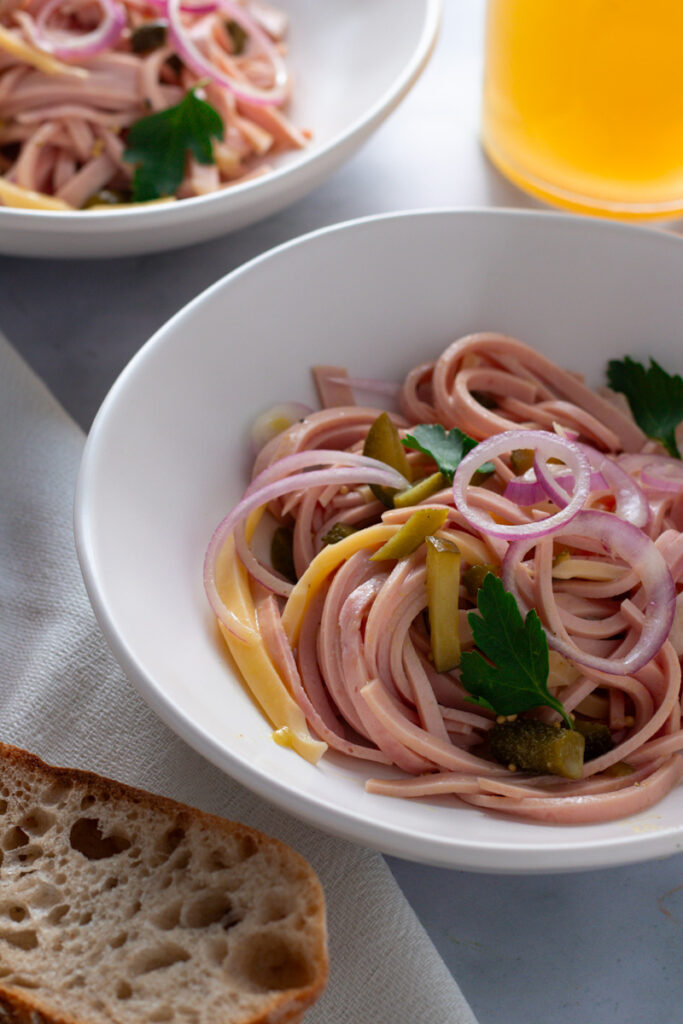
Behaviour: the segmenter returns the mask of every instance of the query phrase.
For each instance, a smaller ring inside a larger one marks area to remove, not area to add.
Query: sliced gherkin
[[[325,545],[334,544],[339,542],[345,539],[356,531],[355,527],[349,524],[341,522],[336,522],[323,537],[322,540]]]
[[[510,454],[510,461],[511,467],[516,476],[520,476],[533,467],[534,459],[534,449],[514,449]]]
[[[404,491],[398,492],[394,495],[393,504],[396,508],[410,507],[421,503],[446,486],[446,482],[445,478],[441,472],[438,471],[419,481],[409,488]]]
[[[448,508],[418,508],[390,539],[371,556],[372,560],[379,561],[387,559],[399,559],[407,557],[415,551],[426,539],[443,526],[448,516]]]
[[[426,575],[431,649],[434,666],[438,672],[449,672],[460,663],[459,610],[460,568],[461,554],[455,543],[443,538],[427,537]]]
[[[271,539],[270,553],[272,568],[290,582],[296,583],[297,579],[294,563],[293,552],[293,531],[290,527],[280,526],[274,532]]]
[[[468,568],[462,575],[462,580],[468,595],[472,600],[476,600],[477,594],[483,582],[486,575],[490,572],[497,576],[497,566],[491,563],[475,563]]]
[[[580,733],[585,739],[585,747],[584,760],[588,761],[596,758],[608,752],[613,748],[614,744],[610,730],[606,724],[599,722],[578,719],[574,720],[574,729]]]
[[[244,51],[249,38],[248,34],[244,28],[235,19],[230,19],[225,22],[225,26],[232,43],[234,55],[241,55]]]
[[[487,734],[491,755],[497,762],[519,770],[543,774],[548,773],[570,779],[577,779],[581,777],[584,760],[585,739],[577,729],[562,728],[533,719],[520,719],[497,723]]]
[[[400,472],[407,480],[411,480],[411,472],[405,449],[402,444],[396,427],[387,412],[382,412],[370,427],[364,443],[363,454],[383,462]],[[387,507],[393,507],[396,490],[371,483],[370,487],[373,494]]]

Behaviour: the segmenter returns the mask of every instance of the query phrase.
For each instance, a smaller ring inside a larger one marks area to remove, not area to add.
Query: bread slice
[[[25,750],[0,743],[0,1023],[19,1024],[294,1024],[321,993],[327,978],[325,907],[321,886],[308,863],[285,844],[246,827],[87,772],[49,766]]]

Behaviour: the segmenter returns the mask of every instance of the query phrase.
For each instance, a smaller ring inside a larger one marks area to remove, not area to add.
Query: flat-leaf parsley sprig
[[[479,613],[472,612],[467,616],[478,651],[463,652],[461,659],[461,682],[470,695],[470,700],[502,716],[514,715],[541,706],[548,706],[557,711],[572,729],[572,721],[561,702],[550,693],[547,685],[549,673],[549,655],[547,639],[536,610],[531,609],[523,620],[514,596],[505,589],[500,579],[488,572],[479,590],[477,601]]]
[[[477,441],[456,427],[447,432],[441,424],[418,424],[401,440],[405,448],[420,451],[433,459],[447,482],[452,483],[455,472],[463,458],[477,445]],[[477,471],[484,475],[492,473],[495,469],[491,463],[484,463]]]
[[[223,122],[215,107],[196,96],[196,86],[178,104],[140,119],[129,128],[127,139],[127,147],[123,155],[126,161],[137,164],[133,180],[133,201],[143,202],[174,195],[183,180],[188,152],[203,164],[214,164],[212,138],[223,138]]]
[[[635,420],[648,437],[661,443],[672,457],[681,459],[674,432],[683,419],[683,378],[679,375],[670,375],[651,357],[648,369],[627,355],[623,360],[611,360],[608,364],[607,376],[609,385],[612,389],[625,395],[628,401]]]

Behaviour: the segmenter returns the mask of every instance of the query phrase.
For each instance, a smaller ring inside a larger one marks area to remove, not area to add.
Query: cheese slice
[[[377,524],[358,531],[339,542],[325,546],[309,565],[289,596],[282,617],[282,624],[291,645],[296,646],[304,615],[311,601],[329,574],[358,550],[383,544],[398,531],[399,525]]]
[[[286,730],[287,744],[308,761],[316,763],[327,748],[327,744],[315,739],[310,735],[304,713],[291,695],[273,664],[258,631],[258,623],[249,585],[247,572],[235,552],[234,537],[230,536],[225,543],[216,563],[216,586],[221,599],[239,622],[247,639],[241,639],[231,632],[219,621],[220,630],[231,654],[252,694],[280,735]]]
[[[48,195],[21,187],[0,177],[0,202],[8,207],[52,211],[73,211],[74,208],[64,201]]]
[[[14,57],[31,65],[48,74],[60,74],[69,75],[81,78],[87,78],[90,74],[86,69],[64,63],[51,55],[39,49],[4,27],[0,26],[0,48]]]

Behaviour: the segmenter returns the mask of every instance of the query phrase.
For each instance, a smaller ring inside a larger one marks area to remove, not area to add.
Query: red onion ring
[[[580,512],[572,518],[571,534],[575,537],[587,537],[598,541],[609,554],[620,558],[630,566],[640,579],[646,595],[644,622],[639,638],[629,653],[622,659],[604,658],[586,653],[573,643],[545,630],[549,646],[579,664],[614,675],[631,675],[638,671],[656,655],[670,632],[674,617],[676,595],[675,584],[665,560],[653,541],[639,528],[611,513],[590,510]],[[514,595],[524,617],[530,609],[523,600],[516,581],[516,568],[536,541],[537,537],[525,537],[510,545],[502,563],[501,576],[505,588]],[[563,529],[552,530],[554,539],[569,531]]]
[[[259,88],[248,81],[236,80],[215,66],[197,47],[189,35],[182,18],[183,5],[182,0],[167,0],[166,9],[171,37],[178,54],[185,63],[200,77],[208,77],[231,92],[240,99],[261,106],[277,106],[287,98],[289,74],[284,61],[268,36],[250,16],[242,6],[229,0],[218,0],[217,7],[221,9],[233,20],[243,28],[249,37],[266,56],[272,66],[274,74],[274,86],[268,89]]]
[[[683,492],[683,463],[662,456],[661,460],[648,462],[641,470],[640,475],[641,482],[645,487],[674,494]]]
[[[125,11],[121,5],[112,0],[95,0],[102,11],[102,19],[92,31],[81,34],[60,29],[50,28],[48,23],[51,17],[63,4],[64,0],[51,0],[40,12],[35,22],[34,41],[41,49],[61,58],[83,57],[92,56],[115,45],[122,33],[127,21]]]
[[[615,513],[623,519],[638,527],[644,528],[650,520],[650,508],[646,498],[639,486],[626,470],[609,456],[588,445],[580,444],[582,450],[595,470],[603,475],[609,487],[614,493],[616,501]]]
[[[477,445],[462,461],[456,471],[453,483],[453,494],[456,507],[469,523],[486,535],[509,540],[540,537],[568,523],[580,511],[590,491],[590,464],[578,445],[550,432],[521,429],[503,432]],[[483,463],[517,448],[534,448],[547,457],[560,458],[568,467],[576,483],[574,494],[559,512],[532,523],[520,525],[498,524],[485,512],[470,508],[467,502],[467,488],[474,474]]]
[[[217,590],[215,572],[217,559],[222,547],[237,525],[253,511],[288,493],[310,487],[375,483],[392,488],[404,489],[410,486],[409,482],[398,472],[382,462],[359,454],[324,450],[298,452],[280,460],[267,468],[252,481],[240,501],[218,525],[212,536],[205,554],[203,573],[205,589],[209,603],[216,616],[231,633],[244,640],[234,616],[225,606]],[[296,473],[302,466],[312,467]]]
[[[503,495],[507,499],[521,506],[530,506],[546,500],[548,496],[543,486],[536,478],[533,469],[528,471],[518,478],[509,481]],[[592,472],[590,476],[590,491],[607,489],[608,485],[603,476],[598,472]],[[574,479],[572,474],[563,471],[555,476],[556,483],[562,486],[566,492],[572,487]],[[567,497],[565,493],[562,508],[567,502]]]
[[[235,529],[234,533],[236,553],[250,576],[271,592],[287,598],[293,589],[293,584],[281,577],[261,563],[251,549],[246,539],[243,523],[239,528]]]

